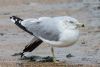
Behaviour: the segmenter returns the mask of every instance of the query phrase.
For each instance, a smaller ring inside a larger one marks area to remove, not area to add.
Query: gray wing
[[[33,23],[26,28],[35,35],[35,36],[44,38],[44,39],[52,41],[58,41],[59,39],[59,35],[60,33],[56,26],[55,22],[51,21],[39,21],[41,22],[37,22]]]

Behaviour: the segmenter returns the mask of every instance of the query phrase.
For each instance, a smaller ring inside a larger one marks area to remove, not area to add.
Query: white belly
[[[78,40],[79,36],[79,31],[77,30],[67,30],[63,32],[60,36],[59,42],[61,43],[57,44],[53,44],[53,46],[58,47],[67,47],[72,45]]]

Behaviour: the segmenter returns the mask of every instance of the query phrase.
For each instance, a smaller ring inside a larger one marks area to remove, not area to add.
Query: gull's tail
[[[33,33],[27,30],[27,29],[20,23],[24,21],[24,20],[16,16],[11,16],[10,18],[12,22],[13,22],[19,27],[30,34],[33,35]]]

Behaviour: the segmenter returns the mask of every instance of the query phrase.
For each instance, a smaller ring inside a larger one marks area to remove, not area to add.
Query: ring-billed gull
[[[79,36],[79,32],[78,27],[84,27],[84,24],[77,22],[79,21],[74,18],[68,16],[52,17],[41,17],[37,19],[36,18],[32,18],[24,20],[21,19],[15,16],[11,16],[13,17],[10,17],[11,21],[12,21],[18,26],[22,29],[34,36],[35,36],[35,40],[33,40],[30,42],[32,43],[27,46],[26,47],[23,51],[23,53],[26,52],[30,52],[43,42],[45,42],[51,45],[51,51],[53,56],[53,60],[54,62],[56,61],[54,53],[54,51],[53,47],[67,47],[72,45],[78,40]]]

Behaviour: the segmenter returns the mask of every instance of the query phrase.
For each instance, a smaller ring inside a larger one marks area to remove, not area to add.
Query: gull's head
[[[10,20],[15,23],[17,21],[16,16],[12,16],[11,15]]]
[[[77,19],[70,17],[68,17],[63,20],[63,21],[67,28],[71,29],[75,29],[79,27],[83,27],[86,26],[82,23],[80,23]]]
[[[17,22],[21,22],[23,20],[21,19],[16,16],[12,16],[11,15],[10,20],[15,23],[15,22],[19,21]]]

